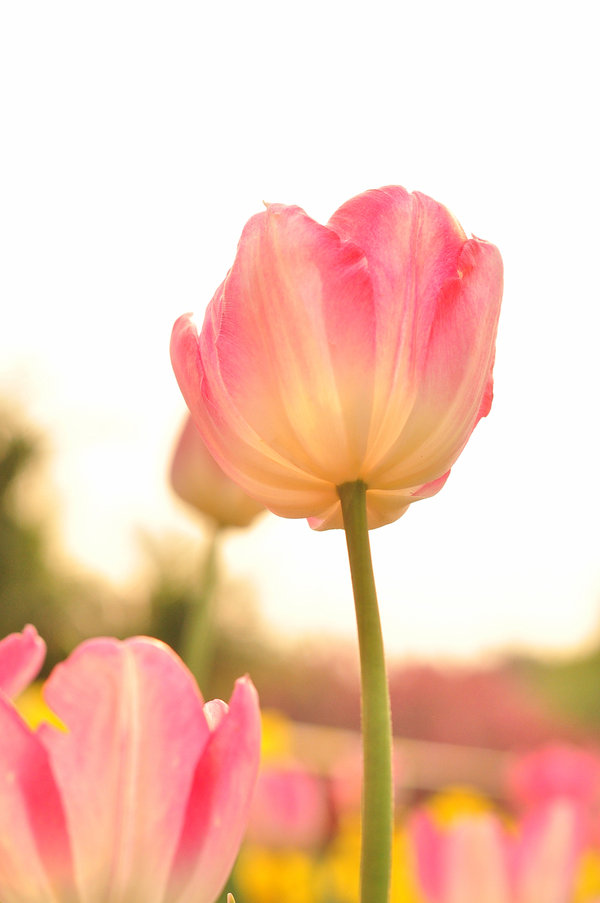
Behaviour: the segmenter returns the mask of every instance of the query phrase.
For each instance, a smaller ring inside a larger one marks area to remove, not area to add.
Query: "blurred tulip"
[[[362,749],[357,737],[356,747],[332,765],[330,779],[330,790],[332,802],[336,818],[341,819],[349,815],[355,814],[360,811],[362,792],[363,762]]]
[[[189,415],[188,415],[177,443],[171,466],[171,485],[182,500],[214,521],[214,531],[207,548],[201,582],[197,592],[190,599],[181,636],[181,655],[201,686],[205,686],[212,668],[214,653],[214,617],[213,604],[218,575],[218,540],[221,529],[227,527],[246,527],[265,508],[250,497],[223,472],[208,450]]]
[[[507,774],[508,794],[522,807],[537,807],[561,797],[569,799],[587,809],[597,804],[600,787],[600,756],[574,746],[554,744],[521,756],[512,762]]]
[[[502,262],[495,246],[468,237],[446,208],[425,195],[390,187],[362,194],[344,204],[324,227],[308,217],[300,208],[271,205],[250,220],[243,231],[234,265],[209,305],[200,336],[189,314],[176,321],[171,344],[172,363],[183,395],[206,444],[228,475],[275,513],[287,517],[306,517],[317,530],[343,526],[337,486],[354,480],[367,484],[368,527],[377,527],[401,517],[411,503],[438,492],[479,419],[490,411],[495,340],[502,290]]]
[[[248,830],[248,837],[251,842],[273,848],[292,848],[316,851],[325,841],[331,828],[331,816],[323,782],[298,766],[294,768],[267,768],[260,772],[252,805]]]
[[[583,833],[587,843],[595,850],[600,850],[600,758],[594,753],[568,744],[553,744],[531,752],[514,760],[507,771],[507,794],[517,807],[526,811],[549,806],[558,799],[568,799],[578,811]]]
[[[417,869],[424,893],[430,903],[570,903],[573,897],[577,865],[581,851],[581,836],[576,809],[567,802],[558,802],[522,822],[516,835],[508,831],[494,815],[466,816],[445,829],[439,829],[425,812],[418,813],[412,818],[411,831],[416,854]]]
[[[223,472],[208,450],[190,416],[187,416],[176,446],[171,466],[171,484],[176,494],[185,502],[203,514],[211,518],[221,527],[246,527],[264,510],[264,506],[252,499]]]
[[[106,638],[86,641],[53,671],[44,689],[47,702],[60,718],[67,730],[44,724],[35,733],[26,726],[4,694],[0,694],[0,899],[5,903],[207,903],[215,899],[227,878],[245,827],[258,764],[260,733],[256,692],[248,679],[238,680],[229,707],[218,699],[205,705],[190,674],[177,656],[160,641],[139,637],[122,642]],[[39,661],[39,642],[31,643],[32,628],[26,629],[31,663]],[[0,649],[0,674],[5,670],[5,644]]]

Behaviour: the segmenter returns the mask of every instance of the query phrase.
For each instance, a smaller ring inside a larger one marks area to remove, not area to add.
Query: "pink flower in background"
[[[44,723],[35,733],[25,725],[5,694],[0,692],[0,899],[5,903],[212,903],[228,876],[245,827],[258,766],[260,735],[257,695],[249,679],[238,680],[229,706],[218,700],[203,705],[196,683],[179,658],[164,644],[146,637],[120,641],[104,638],[83,643],[53,672],[45,686],[45,700],[65,726],[64,731]],[[0,675],[4,675],[18,645],[21,652],[21,670],[34,672],[40,663],[40,642],[30,627],[19,638],[11,637],[0,644]]]
[[[598,795],[600,788],[600,756],[577,747],[563,744],[554,744],[521,756],[512,762],[507,775],[508,794],[522,808],[538,807],[560,798],[566,798],[588,810],[598,802]]]
[[[330,781],[330,790],[332,802],[336,818],[343,818],[349,814],[355,814],[360,812],[362,793],[363,755],[359,737],[357,735],[355,748],[349,751],[335,762],[331,770]],[[397,761],[394,761],[394,779],[398,779]],[[403,792],[399,788],[399,793]]]
[[[377,527],[399,518],[412,502],[437,493],[479,419],[490,411],[495,340],[502,290],[502,262],[495,246],[468,237],[446,208],[425,195],[390,187],[360,195],[344,204],[323,227],[298,208],[272,205],[249,221],[243,232],[234,264],[209,305],[200,336],[191,316],[181,317],[175,324],[171,345],[173,365],[181,390],[206,444],[226,473],[252,496],[282,517],[308,517],[314,528],[342,527],[337,485],[361,479],[366,484],[369,527]]]
[[[248,839],[271,848],[290,848],[314,850],[325,842],[332,827],[330,810],[324,782],[300,767],[290,768],[271,768],[263,770],[259,776],[252,806],[248,830]]]
[[[533,809],[539,810],[561,799],[568,800],[578,811],[583,833],[587,843],[593,848],[600,849],[600,758],[598,754],[572,745],[555,743],[518,757],[508,767],[506,779],[508,796],[518,808],[526,812]]]
[[[171,483],[174,490],[181,499],[222,526],[247,527],[265,507],[252,499],[234,482],[223,472],[206,447],[191,417],[188,415],[177,443],[171,466]]]
[[[448,828],[439,828],[425,811],[414,814],[411,824],[411,836],[415,851],[418,877],[428,903],[572,903],[576,870],[582,848],[581,830],[576,808],[564,801],[555,803],[521,822],[516,833],[507,830],[495,816],[489,814],[459,817]]]

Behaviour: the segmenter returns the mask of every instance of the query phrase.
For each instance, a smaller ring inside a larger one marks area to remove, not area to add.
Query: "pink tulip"
[[[360,195],[343,205],[323,227],[298,208],[272,205],[249,221],[241,237],[235,263],[209,305],[200,336],[189,314],[175,323],[171,346],[172,363],[185,399],[206,444],[226,473],[251,495],[280,516],[309,518],[312,527],[323,529],[342,526],[337,486],[360,479],[366,484],[369,527],[377,527],[399,518],[412,502],[437,493],[479,419],[490,411],[495,340],[502,288],[502,262],[495,246],[468,237],[448,210],[425,195],[390,187]]]
[[[171,484],[177,495],[185,502],[212,519],[220,526],[246,527],[264,510],[263,506],[250,497],[223,472],[208,450],[190,416],[188,416],[177,443],[171,467]]]
[[[248,838],[258,844],[274,848],[290,847],[300,849],[314,850],[325,842],[331,827],[331,815],[323,782],[301,768],[271,768],[263,770],[259,776],[253,803],[248,830]]]
[[[507,774],[507,783],[510,796],[522,807],[539,807],[558,798],[565,798],[590,811],[597,804],[600,790],[600,759],[598,755],[577,747],[564,744],[553,744],[534,751],[520,757],[513,762]]]
[[[148,638],[118,640],[103,638],[84,642],[53,672],[45,686],[45,700],[65,725],[65,731],[44,723],[36,733],[27,727],[4,694],[0,694],[0,901],[9,903],[211,903],[221,890],[235,857],[247,819],[259,758],[259,714],[256,693],[249,679],[238,680],[229,707],[218,699],[204,705],[194,680],[179,658],[164,644]],[[0,650],[0,674],[4,671],[4,645]],[[37,656],[37,646],[30,645],[31,661]]]
[[[580,826],[576,808],[564,801],[556,803],[522,822],[516,833],[508,831],[495,816],[488,814],[459,818],[447,829],[439,829],[425,812],[416,813],[411,824],[411,834],[416,853],[417,871],[422,889],[429,903],[570,903],[573,895],[576,869],[582,845]]]

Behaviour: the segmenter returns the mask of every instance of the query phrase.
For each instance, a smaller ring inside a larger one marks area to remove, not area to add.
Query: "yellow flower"
[[[591,903],[600,897],[600,852],[593,850],[587,850],[583,855],[581,859],[576,885],[574,903]]]
[[[261,763],[286,760],[291,756],[292,748],[292,727],[290,721],[281,713],[272,709],[262,710],[262,734]]]
[[[488,798],[474,789],[460,786],[451,786],[436,794],[427,801],[426,807],[438,825],[443,826],[451,825],[453,821],[466,815],[477,815],[491,811],[493,807]]]
[[[239,855],[234,874],[236,886],[244,903],[318,903],[320,896],[314,891],[317,877],[317,865],[311,857],[299,851],[273,851],[246,844]]]

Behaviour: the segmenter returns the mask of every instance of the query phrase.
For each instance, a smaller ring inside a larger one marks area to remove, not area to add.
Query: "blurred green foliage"
[[[546,700],[548,704],[557,714],[569,718],[588,729],[596,730],[600,728],[600,646],[596,645],[589,652],[567,659],[544,661],[527,657],[513,661],[512,666],[516,673]]]
[[[39,436],[14,413],[3,411],[0,417],[0,637],[21,630],[26,623],[34,624],[47,643],[48,651],[44,673],[61,660],[85,637],[104,632],[106,603],[111,593],[100,581],[81,575],[59,558],[55,548],[53,524],[49,517],[30,513],[37,508],[26,495],[35,491],[35,475],[41,479],[43,468],[43,443]]]
[[[26,520],[20,509],[18,493],[22,479],[38,461],[40,451],[39,440],[28,430],[4,417],[0,430],[0,635],[23,629],[25,623],[34,623],[40,632],[50,637],[50,657],[58,659],[70,643],[59,626],[65,591],[64,583],[48,559],[48,536],[44,524]]]

